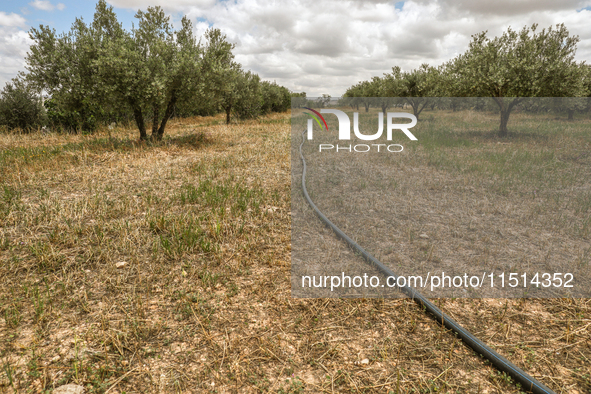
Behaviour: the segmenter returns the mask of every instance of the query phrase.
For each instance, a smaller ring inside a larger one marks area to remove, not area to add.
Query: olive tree
[[[41,127],[45,119],[45,113],[41,104],[40,98],[27,83],[25,79],[17,77],[7,83],[0,93],[0,126],[5,126],[10,130],[15,129],[19,129],[25,132],[30,131],[37,127]]]
[[[104,2],[99,2],[92,25],[86,25],[82,20],[77,18],[68,32],[58,35],[55,30],[43,25],[30,30],[29,35],[33,42],[25,59],[29,73],[27,78],[37,91],[43,91],[50,97],[49,106],[50,113],[57,116],[51,116],[52,122],[59,121],[57,126],[75,130],[80,129],[91,130],[96,127],[97,108],[108,109],[112,103],[98,87],[99,79],[95,65],[101,45],[109,38],[113,37],[121,31],[113,12],[109,10]]]
[[[500,110],[500,118],[499,136],[503,137],[507,136],[507,125],[512,109],[526,97],[571,97],[584,95],[583,70],[574,60],[578,36],[571,36],[563,24],[537,31],[537,23],[525,28],[518,32],[510,28],[499,37],[489,38],[486,31],[473,35],[467,51],[444,65],[444,80],[448,93],[453,96],[484,97],[492,97]]]
[[[225,89],[220,92],[221,107],[226,112],[226,123],[230,125],[231,119],[232,112],[241,119],[250,119],[258,117],[261,109],[262,99],[259,87],[260,85],[260,79],[258,75],[248,71],[239,70],[226,73],[226,77],[224,85]]]
[[[295,108],[300,108],[306,105],[307,98],[306,93],[307,92],[290,92],[292,107]]]
[[[266,114],[272,112],[283,112],[288,110],[291,105],[291,95],[288,89],[273,82],[265,81],[260,82],[260,90],[262,99],[261,114]],[[330,100],[330,96],[328,96],[328,100]]]
[[[399,93],[411,107],[416,118],[418,119],[422,111],[433,102],[432,97],[436,95],[436,88],[439,81],[438,78],[439,75],[437,69],[431,67],[427,64],[422,64],[420,67],[409,72],[403,72],[400,77],[401,81],[400,86],[401,89]]]
[[[57,35],[54,30],[42,26],[29,32],[33,43],[26,59],[31,78],[53,97],[65,97],[64,101],[72,106],[85,101],[97,106],[113,106],[117,108],[126,108],[132,112],[142,140],[148,139],[146,121],[151,118],[151,139],[160,140],[177,103],[189,100],[207,100],[204,84],[212,70],[219,75],[220,69],[229,65],[224,61],[230,56],[232,45],[221,45],[224,39],[216,28],[205,33],[207,38],[218,37],[215,50],[202,46],[192,33],[192,25],[187,17],[183,17],[180,28],[174,31],[169,18],[160,7],[148,7],[147,11],[136,12],[137,24],[129,31],[124,30],[118,21],[112,7],[108,6],[104,0],[100,0],[97,4],[93,22],[88,25],[78,18],[68,33]]]
[[[353,109],[359,110],[359,107],[362,102],[362,88],[360,83],[352,86],[347,89],[343,96],[343,101],[342,101],[344,105],[349,105]]]

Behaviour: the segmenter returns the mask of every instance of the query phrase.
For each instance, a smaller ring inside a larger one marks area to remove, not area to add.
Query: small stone
[[[171,345],[171,352],[175,354],[177,354],[183,352],[187,349],[187,345],[184,343],[174,343],[172,344]]]
[[[419,235],[419,237],[425,239],[429,239],[429,236],[427,234],[423,233]]]
[[[78,385],[72,384],[68,384],[59,387],[54,390],[53,389],[53,394],[84,394],[84,387]]]
[[[122,268],[128,263],[125,261],[119,261],[121,262],[117,262],[116,265],[117,268]]]
[[[366,359],[361,360],[360,364],[365,365],[369,364],[369,359],[365,358]]]

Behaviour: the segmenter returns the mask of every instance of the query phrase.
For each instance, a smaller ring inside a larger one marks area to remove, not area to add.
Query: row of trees
[[[502,36],[490,39],[485,32],[474,35],[466,52],[436,68],[425,64],[417,69],[404,72],[398,67],[394,67],[391,72],[351,86],[345,93],[343,103],[358,108],[362,104],[367,111],[372,101],[364,98],[375,97],[372,104],[381,107],[384,113],[389,106],[405,103],[410,106],[417,118],[426,107],[436,105],[431,97],[492,97],[500,113],[499,136],[507,136],[507,125],[511,111],[527,97],[591,97],[591,67],[583,62],[576,62],[574,58],[578,36],[570,36],[565,26],[561,24],[538,32],[535,24],[518,32],[509,28]],[[586,108],[587,100],[568,100],[563,102],[563,109],[572,117],[574,111]],[[389,97],[401,97],[398,101],[385,99]]]
[[[31,90],[29,86],[22,80],[17,79],[8,82],[0,93],[0,126],[4,126],[10,129],[20,129],[28,132],[30,129],[39,127],[46,122],[46,114],[37,93]]]
[[[37,92],[37,97],[29,97],[30,107],[39,108],[38,92],[43,92],[50,98],[45,104],[48,120],[66,128],[94,129],[98,123],[132,118],[139,130],[140,139],[162,139],[168,120],[175,114],[188,116],[225,112],[229,124],[232,114],[241,118],[253,118],[272,111],[286,111],[290,105],[290,91],[284,87],[260,79],[256,74],[244,70],[234,59],[233,46],[218,29],[209,29],[201,42],[193,34],[191,21],[183,16],[180,28],[175,31],[161,7],[152,7],[136,13],[137,23],[130,31],[123,29],[112,8],[103,0],[99,0],[92,23],[88,24],[77,18],[69,32],[59,35],[54,30],[42,25],[29,33],[33,43],[26,58],[28,72],[7,85],[0,100],[7,103],[14,86],[25,92]],[[0,120],[12,127],[6,119],[11,113],[0,115]]]

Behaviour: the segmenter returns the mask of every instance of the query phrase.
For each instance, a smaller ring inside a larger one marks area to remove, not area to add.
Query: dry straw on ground
[[[134,129],[119,128],[108,135],[0,135],[0,392],[39,393],[69,383],[84,385],[88,393],[304,393],[403,393],[410,392],[519,393],[519,389],[427,316],[409,300],[381,300],[295,299],[290,296],[290,138],[289,113],[240,124],[222,125],[223,118],[190,119],[174,122],[163,143],[139,145]],[[590,302],[586,299],[522,300],[438,300],[439,306],[482,339],[559,393],[583,393],[591,391]],[[318,224],[325,238],[333,235]]]

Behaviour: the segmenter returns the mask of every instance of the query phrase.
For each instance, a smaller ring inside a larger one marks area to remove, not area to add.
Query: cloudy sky
[[[306,91],[309,97],[326,93],[339,97],[351,84],[388,72],[396,65],[408,71],[424,63],[438,65],[466,50],[472,34],[487,30],[490,36],[497,36],[509,27],[518,29],[536,22],[543,28],[563,22],[572,34],[580,37],[577,58],[591,64],[591,0],[570,0],[422,1],[336,1],[332,0],[314,1],[303,0],[267,1],[242,0],[228,1],[202,0],[109,0],[124,27],[130,28],[136,11],[151,5],[161,5],[178,25],[182,15],[189,15],[195,27],[195,34],[200,36],[210,26],[219,27],[236,46],[236,59],[247,69],[253,70],[264,79],[276,81],[294,91]],[[92,20],[95,5],[94,1],[48,0],[36,0],[29,2],[1,2],[0,7],[0,86],[25,68],[24,58],[31,43],[27,31],[42,24],[49,25],[59,32],[68,31],[77,16],[88,22]]]

